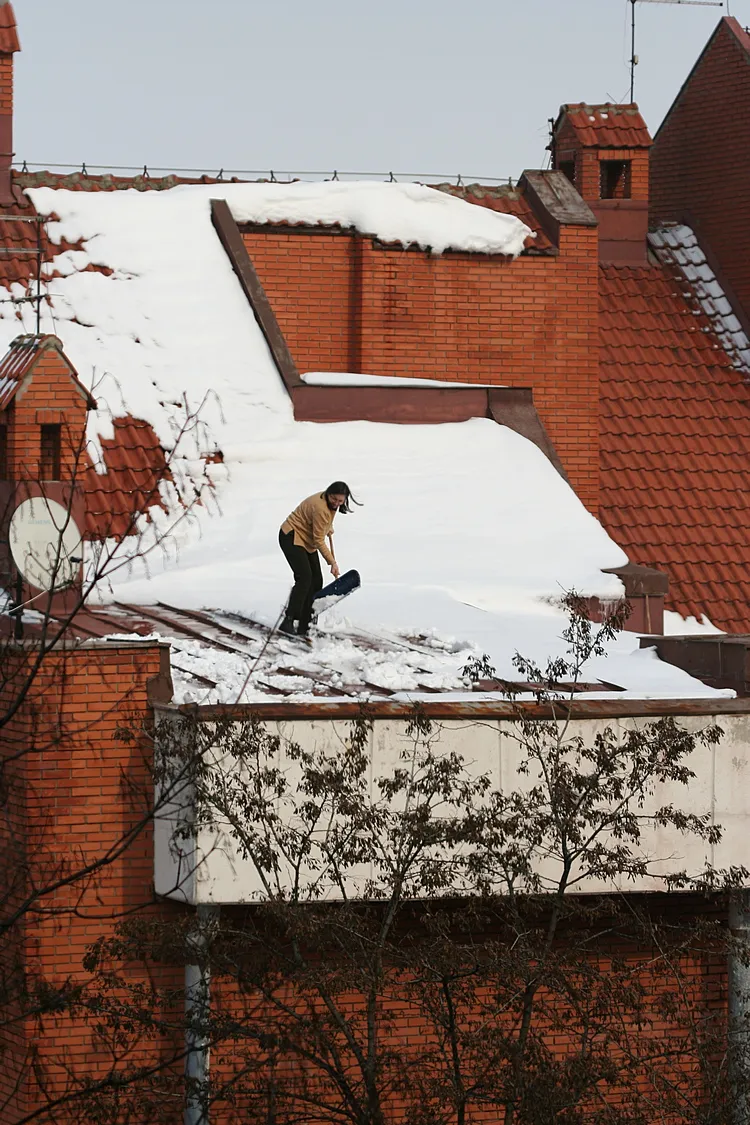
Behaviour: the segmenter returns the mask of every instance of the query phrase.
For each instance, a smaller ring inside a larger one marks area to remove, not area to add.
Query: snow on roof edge
[[[651,246],[660,260],[678,268],[706,316],[710,321],[716,335],[732,361],[734,367],[746,374],[750,374],[750,341],[735,314],[723,288],[707,260],[693,229],[685,224],[665,224],[648,235]]]
[[[447,249],[516,257],[523,250],[526,239],[536,234],[517,217],[476,206],[458,198],[417,183],[374,183],[367,181],[335,182],[232,185],[224,196],[237,223],[284,223],[344,227],[387,243],[399,243],[406,247],[413,245],[440,254]]]

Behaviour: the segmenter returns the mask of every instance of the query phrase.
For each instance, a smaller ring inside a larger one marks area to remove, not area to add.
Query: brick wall
[[[621,1071],[598,1085],[603,1104],[628,1105],[636,1119],[686,1125],[702,1093],[700,1072],[692,1063],[691,1014],[697,1034],[722,1036],[726,996],[726,963],[720,953],[679,951],[661,961],[656,946],[636,944],[606,934],[604,925],[596,951],[587,960],[594,974],[567,969],[568,981],[577,980],[581,990],[573,1004],[563,991],[541,988],[535,1009],[532,1031],[543,1039],[549,1066],[575,1069],[575,1058],[602,1041],[601,1023],[608,1024],[613,1059],[619,1054],[614,1042],[633,1052],[630,1066],[623,1051],[618,1060]],[[420,1108],[439,1098],[442,1111],[429,1120],[457,1121],[450,1109],[451,1089],[443,996],[430,987],[428,971],[416,988],[403,971],[385,960],[377,1016],[383,1063],[380,1084],[387,1123],[399,1123],[416,1118]],[[266,1070],[252,1038],[240,1035],[211,1049],[211,1072],[238,1095],[234,1104],[220,1098],[214,1109],[216,1125],[236,1125],[265,1118],[249,1094],[268,1082],[279,1105],[289,1110],[288,1096],[338,1106],[341,1093],[313,1061],[317,1051],[282,1052]],[[493,977],[488,971],[486,986],[467,975],[463,987],[451,986],[457,1024],[465,1036],[460,1056],[465,1089],[476,1086],[465,1119],[470,1122],[502,1120],[502,1110],[491,1100],[492,1079],[485,1070],[500,1031],[515,1037],[520,1023],[519,1004],[525,981],[507,966]],[[285,1025],[285,1014],[263,1001],[246,980],[240,992],[235,976],[213,975],[211,1004],[227,1022],[273,1039]],[[318,1051],[318,1058],[347,1061],[350,1086],[356,1097],[363,1097],[358,1069],[327,1015],[314,983],[301,999],[290,986],[280,986],[276,998],[290,1010],[307,1016],[312,1030],[314,1011],[340,1053]],[[356,943],[332,998],[360,1046],[366,1043],[364,982],[371,977],[363,970],[361,993],[353,966],[367,962]],[[650,916],[656,924],[673,925],[681,908],[651,905]],[[666,1111],[665,1102],[672,1082],[678,1087],[688,1109]],[[290,1040],[318,1046],[292,1019]],[[296,1103],[300,1121],[318,1121],[315,1112]],[[556,950],[564,965],[576,939],[569,933],[570,946]],[[618,1006],[614,996],[624,996],[629,985],[632,1007]],[[476,1056],[468,1042],[472,1028],[481,1038]],[[637,1013],[636,991],[642,989],[642,1012]],[[690,904],[706,917],[706,902]],[[235,936],[241,925],[234,916],[229,924]],[[256,945],[257,935],[249,929],[248,947]],[[386,1057],[391,1045],[396,1046],[397,1059]],[[492,1075],[501,1071],[501,1049]],[[482,948],[478,931],[469,938]],[[593,992],[584,1003],[588,982]]]
[[[17,722],[4,732],[3,751],[15,760],[4,775],[0,849],[7,872],[14,872],[11,900],[0,897],[5,912],[25,894],[92,865],[92,873],[44,895],[25,914],[1,949],[6,962],[20,951],[32,983],[37,975],[57,986],[68,980],[79,984],[89,979],[82,962],[87,948],[101,936],[110,935],[117,920],[153,902],[153,848],[149,809],[152,799],[148,743],[123,739],[122,728],[141,723],[149,717],[148,682],[161,671],[161,647],[144,643],[119,647],[101,644],[50,654],[42,663]],[[92,1026],[65,1016],[26,1021],[23,1035],[14,1027],[12,1065],[0,1067],[0,1106],[34,1053],[37,1078],[27,1074],[1,1119],[12,1123],[11,1109],[29,1111],[39,1102],[39,1077],[57,1094],[70,1087],[65,1067],[75,1076],[102,1074],[112,1059],[97,1040]],[[29,662],[18,656],[0,701],[6,710],[22,686]],[[145,1044],[144,1051],[153,1054],[153,1044]],[[98,870],[96,866],[106,856],[108,862]],[[180,909],[162,905],[162,912]]]
[[[0,57],[0,115],[12,114],[13,108],[13,55],[2,54]]]
[[[591,511],[596,511],[598,492],[598,388],[597,233],[594,228],[563,227],[558,255],[521,257],[513,262],[502,257],[448,252],[440,256],[378,244],[353,234],[283,229],[247,230],[242,236],[300,371],[339,371],[533,387],[536,406],[576,490]]]
[[[53,347],[43,351],[35,365],[30,382],[19,390],[8,412],[8,464],[9,480],[42,479],[42,425],[60,424],[60,480],[81,480],[85,467],[82,444],[86,427],[86,403],[70,379],[70,370],[61,356]]]
[[[655,138],[651,159],[651,216],[654,221],[687,221],[693,224],[702,243],[717,257],[722,273],[746,314],[750,314],[750,197],[748,190],[750,163],[750,38],[733,19],[723,19]]]
[[[8,910],[31,885],[42,886],[55,876],[111,853],[112,862],[89,878],[46,895],[2,947],[4,955],[21,951],[28,969],[54,983],[87,981],[82,961],[88,947],[100,937],[111,935],[117,919],[156,911],[169,928],[185,915],[185,909],[170,903],[152,904],[153,868],[152,837],[146,814],[150,803],[149,742],[123,737],[123,728],[132,728],[149,717],[148,682],[161,671],[161,649],[145,643],[120,647],[99,644],[49,656],[36,680],[20,719],[7,730],[3,748],[19,758],[4,780],[0,843],[0,867],[7,886],[14,871],[13,897],[2,904]],[[14,1029],[0,1071],[0,1105],[8,1125],[39,1104],[37,1080],[42,1076],[51,1095],[67,1088],[67,1073],[100,1077],[112,1062],[110,1053],[91,1022],[51,1016]],[[677,999],[674,1016],[662,1002],[672,978],[648,977],[644,1036],[650,1039],[677,1041],[681,1003],[695,1006],[702,1024],[715,1012],[720,1021],[726,1005],[725,958],[709,954],[681,957],[680,978],[687,992]],[[419,1058],[436,1033],[423,1008],[393,986],[382,1014],[386,1039],[397,1042],[400,1054]],[[165,990],[165,1008],[154,1014],[170,1016],[172,1030],[143,1042],[124,1060],[130,1063],[167,1061],[179,1035],[182,974],[179,967],[157,958],[153,965],[154,982]],[[239,993],[235,976],[218,973],[214,980],[212,1001],[217,1012],[249,1015],[256,1029],[264,1014],[247,979]],[[635,949],[603,940],[597,956],[630,959],[634,976],[655,962],[653,945]],[[249,1040],[245,1038],[212,1051],[212,1074],[227,1078],[237,1073]],[[179,1123],[181,1112],[179,1068],[170,1067],[171,1093],[162,1096],[158,1115],[126,1118]],[[575,1044],[560,1019],[553,1020],[547,1038],[552,1057],[561,1061]],[[215,1125],[247,1121],[241,1096],[235,1106],[220,1102],[211,1116]],[[338,998],[356,1020],[361,1017],[362,997],[352,983],[350,999]],[[396,1095],[388,1105],[390,1121],[403,1120],[404,1105]],[[37,1077],[23,1079],[23,1065],[34,1050]],[[669,1076],[678,1075],[682,1060],[678,1052],[664,1069]],[[132,963],[126,970],[134,987],[142,980],[140,966]],[[91,1120],[56,1111],[48,1121]],[[226,911],[230,928],[239,924],[243,911]],[[687,902],[685,911],[711,911],[711,906]],[[631,1079],[647,1088],[648,1080],[636,1071]],[[488,992],[488,1010],[496,1019],[492,989]],[[0,702],[6,706],[13,696],[10,684]],[[19,656],[16,689],[25,666]],[[676,902],[668,901],[664,909],[668,920]],[[124,1114],[96,1118],[100,1120],[126,1120]]]

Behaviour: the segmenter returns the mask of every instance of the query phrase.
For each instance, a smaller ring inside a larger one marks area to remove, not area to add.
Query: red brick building
[[[414,422],[490,417],[536,440],[634,562],[665,572],[670,580],[669,607],[734,631],[750,629],[750,540],[746,532],[750,487],[750,421],[741,334],[727,325],[744,307],[742,265],[733,236],[716,233],[697,196],[684,206],[663,180],[681,160],[666,149],[686,91],[653,144],[636,106],[564,105],[553,129],[551,172],[526,171],[514,188],[440,187],[474,204],[521,217],[536,234],[516,260],[477,253],[405,249],[347,229],[241,224],[215,208],[215,227],[267,339],[299,419],[326,421],[353,418]],[[50,888],[38,913],[25,909],[5,965],[6,974],[18,958],[55,980],[81,981],[83,953],[123,914],[147,906],[178,925],[190,907],[154,898],[153,836],[148,809],[137,803],[150,784],[144,749],[121,738],[124,726],[152,718],[154,703],[170,698],[164,649],[149,641],[115,644],[100,637],[118,631],[116,619],[81,611],[74,630],[82,645],[50,654],[6,729],[6,745],[24,752],[8,776],[24,800],[6,808],[2,845],[7,908],[27,903],[29,877]],[[90,403],[57,339],[18,341],[0,370],[0,402],[5,478],[63,478]],[[36,251],[49,249],[25,189],[44,184],[83,191],[168,190],[177,182],[12,172],[12,59],[19,46],[11,7],[0,5],[0,200],[1,284],[34,286]],[[113,437],[102,442],[106,473],[85,465],[85,531],[92,540],[127,534],[169,468],[150,425],[130,416],[114,419]],[[5,1034],[1,1093],[11,1122],[39,1105],[40,1088],[60,1089],[66,1064],[105,1074],[110,1059],[89,1027],[48,1020],[38,1043],[32,1019]],[[300,374],[317,371],[395,375],[481,385],[463,388],[324,388],[304,383]],[[727,990],[724,965],[709,957],[693,967],[696,1003],[723,1018]],[[723,20],[696,73],[721,49],[730,61],[746,43],[732,21]],[[591,720],[644,718],[654,708],[611,704],[585,711]],[[90,879],[67,885],[64,862],[96,867]],[[195,616],[182,620],[185,636],[207,625]],[[146,613],[121,631],[150,632]],[[270,719],[301,717],[277,706]],[[145,1052],[169,1054],[167,1038]],[[390,723],[394,713],[383,703],[377,717]],[[403,1042],[422,1033],[405,1023]],[[667,710],[680,717],[690,710],[677,704]],[[18,674],[4,686],[18,695]],[[670,1030],[667,1018],[656,1026],[657,1036]]]
[[[264,309],[270,311],[279,360],[299,418],[385,417],[414,421],[443,409],[445,417],[460,417],[479,408],[460,398],[421,394],[418,405],[406,392],[334,394],[300,384],[299,372],[322,370],[444,379],[531,391],[536,413],[522,424],[560,464],[579,496],[629,554],[632,562],[661,570],[671,580],[667,606],[686,616],[706,616],[721,629],[750,629],[746,545],[741,530],[748,490],[743,467],[749,438],[744,425],[745,368],[725,329],[733,316],[743,319],[736,274],[720,265],[714,227],[725,209],[718,195],[713,211],[695,218],[704,281],[668,247],[649,245],[647,223],[685,221],[688,186],[701,183],[687,157],[662,157],[680,131],[689,135],[690,79],[654,145],[636,106],[563,106],[553,131],[553,172],[526,172],[515,188],[441,187],[476,205],[519,216],[536,234],[516,261],[485,255],[397,248],[347,230],[244,225],[239,231]],[[13,201],[0,221],[4,247],[18,249],[0,263],[6,285],[33,272],[36,226],[25,188],[45,185],[83,190],[167,190],[176,180],[12,173]],[[109,444],[110,478],[92,479],[100,519],[128,527],[128,515],[106,513],[101,490],[119,494],[119,506],[128,505],[115,473],[144,472],[142,458],[126,454],[145,440],[158,460],[158,443],[143,422],[118,420],[116,439]],[[722,21],[694,75],[702,74],[720,47],[740,59],[744,35],[733,21]],[[661,169],[665,160],[682,171],[683,196],[669,197]],[[8,28],[4,64],[10,75],[17,40]],[[514,411],[495,394],[494,417],[507,422]],[[706,286],[721,294],[715,316],[702,296]],[[727,245],[741,247],[741,219],[733,220]],[[731,192],[733,171],[720,175],[721,191]],[[692,142],[702,168],[704,148]],[[723,131],[711,128],[714,146]]]
[[[734,17],[722,18],[677,95],[656,134],[651,156],[650,205],[652,220],[685,223],[693,227],[705,252],[709,254],[735,307],[735,312],[745,319],[750,309],[750,213],[747,196],[748,123],[743,109],[750,95],[748,64],[750,57],[750,36]]]

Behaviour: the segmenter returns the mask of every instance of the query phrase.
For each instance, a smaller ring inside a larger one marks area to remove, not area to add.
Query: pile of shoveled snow
[[[208,432],[196,431],[187,459],[216,444],[224,451],[224,465],[214,468],[220,515],[201,509],[174,530],[172,551],[154,553],[117,574],[114,588],[119,601],[154,601],[237,610],[269,623],[276,621],[288,592],[291,577],[277,544],[278,525],[301,499],[336,479],[346,479],[363,506],[336,520],[337,553],[343,568],[359,568],[364,587],[321,621],[334,647],[319,647],[325,675],[337,673],[347,630],[437,632],[465,648],[488,653],[501,676],[511,677],[514,651],[542,660],[560,651],[561,614],[552,603],[567,589],[616,598],[622,589],[618,580],[601,572],[627,560],[535,445],[489,420],[430,426],[294,423],[291,407],[259,328],[210,222],[210,199],[224,196],[237,218],[338,222],[406,243],[517,252],[528,232],[522,223],[424,188],[393,191],[375,185],[319,184],[291,188],[278,185],[183,187],[163,192],[73,192],[38,189],[30,193],[39,212],[58,216],[49,226],[52,239],[84,240],[84,250],[58,255],[47,267],[63,275],[49,282],[53,316],[42,327],[59,335],[82,380],[115,409],[147,419],[168,446],[183,406],[201,404]],[[711,690],[638,649],[635,637],[624,637],[590,672],[641,696],[707,695]],[[18,324],[9,305],[0,306],[0,345],[18,333]],[[391,689],[413,690],[413,678],[393,659]],[[108,431],[105,408],[92,419],[92,437]],[[106,266],[112,274],[84,270],[88,262]]]

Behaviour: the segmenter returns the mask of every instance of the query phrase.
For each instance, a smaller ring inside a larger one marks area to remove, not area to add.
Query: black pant
[[[279,544],[292,570],[295,581],[289,600],[286,612],[288,618],[299,621],[299,631],[304,631],[308,628],[312,614],[312,603],[314,595],[322,588],[323,583],[318,552],[308,552],[302,547],[294,544],[294,531],[286,533],[279,531]]]

